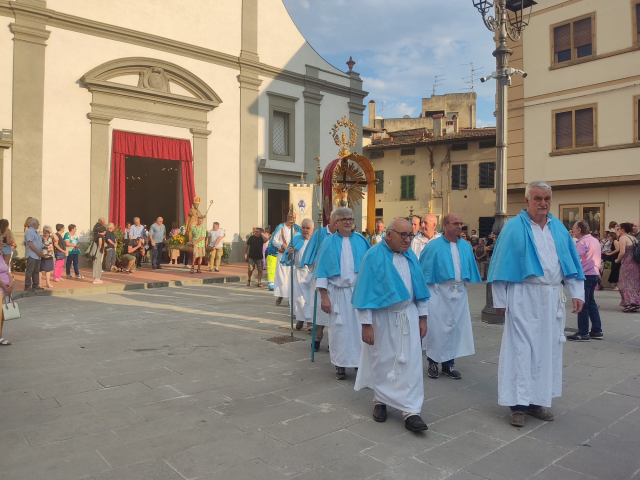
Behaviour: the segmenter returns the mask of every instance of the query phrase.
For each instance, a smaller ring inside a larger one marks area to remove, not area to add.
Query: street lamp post
[[[519,74],[526,78],[526,72],[508,67],[508,59],[514,53],[507,45],[507,38],[516,41],[521,37],[523,31],[529,22],[532,7],[537,3],[532,0],[472,0],[473,4],[481,14],[486,27],[491,31],[498,33],[498,46],[492,55],[496,58],[496,71],[480,80],[484,82],[492,78],[497,80],[496,143],[497,162],[496,167],[496,196],[494,222],[492,231],[497,237],[507,220],[507,118],[508,114],[507,101],[507,90],[513,74]],[[503,319],[494,308],[490,284],[487,284],[486,295],[486,304],[482,312],[482,321],[489,323],[503,323]],[[491,9],[495,10],[494,15],[490,15]]]

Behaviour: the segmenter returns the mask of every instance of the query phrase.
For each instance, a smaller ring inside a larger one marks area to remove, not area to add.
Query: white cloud
[[[476,124],[477,128],[491,127],[495,127],[496,125],[496,119],[494,118],[490,120],[478,119],[476,119]]]

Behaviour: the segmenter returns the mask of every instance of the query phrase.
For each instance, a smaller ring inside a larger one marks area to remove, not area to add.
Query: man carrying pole
[[[274,286],[274,294],[276,298],[276,305],[280,305],[284,297],[289,297],[289,292],[291,280],[290,276],[291,272],[290,268],[286,267],[282,264],[282,258],[292,238],[295,233],[300,233],[300,227],[295,222],[296,216],[291,209],[287,217],[287,222],[279,225],[274,232],[269,245],[268,254],[277,254],[278,262],[276,266],[276,274]]]

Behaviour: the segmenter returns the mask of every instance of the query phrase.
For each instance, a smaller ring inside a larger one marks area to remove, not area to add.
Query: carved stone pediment
[[[148,67],[146,70],[139,72],[139,76],[138,87],[147,88],[159,91],[170,93],[169,78],[163,68],[159,67]]]

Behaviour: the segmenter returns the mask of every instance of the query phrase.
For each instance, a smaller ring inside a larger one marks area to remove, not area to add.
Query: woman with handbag
[[[56,224],[56,232],[53,236],[54,258],[55,258],[54,271],[54,277],[53,281],[56,282],[65,281],[62,277],[65,262],[67,254],[65,241],[64,238],[64,230],[65,228],[63,224]]]
[[[52,230],[50,226],[45,225],[43,228],[43,244],[40,268],[40,272],[44,273],[46,287],[51,288],[50,277],[51,272],[54,271],[53,246]]]
[[[0,219],[0,236],[3,243],[2,250],[2,255],[6,264],[9,266],[12,254],[12,249],[15,248],[16,244],[11,231],[8,227],[9,227],[9,223],[7,219]]]
[[[100,284],[104,283],[100,279],[102,272],[102,257],[105,246],[105,240],[106,228],[104,225],[100,225],[96,230],[96,234],[93,240],[93,242],[89,249],[89,253],[93,258],[93,284]]]
[[[0,312],[0,346],[7,346],[12,344],[3,338],[2,331],[5,317],[4,314],[6,308],[5,305],[5,300],[8,306],[14,303],[11,300],[11,296],[14,286],[14,280],[12,276],[10,276],[9,269],[2,256],[0,256],[0,305],[2,308]],[[2,239],[0,236],[0,249],[4,244]]]

